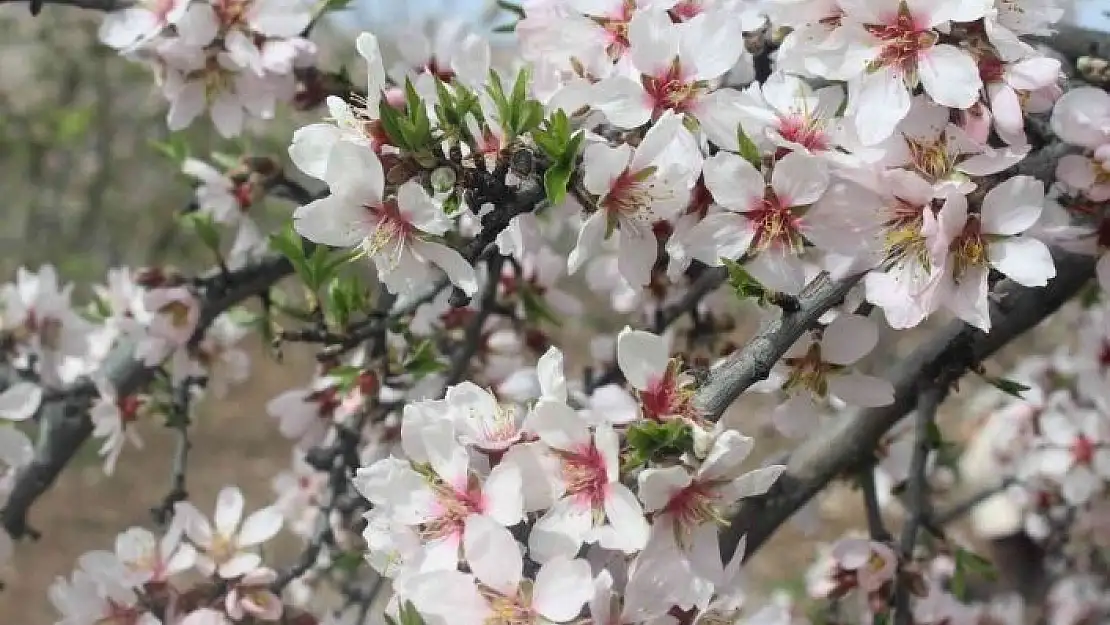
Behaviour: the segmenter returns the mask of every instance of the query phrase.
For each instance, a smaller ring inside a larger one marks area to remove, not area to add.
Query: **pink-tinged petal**
[[[953,291],[945,301],[947,306],[955,315],[969,324],[986,332],[990,331],[989,299],[988,268],[984,266],[976,266],[965,269]]]
[[[891,383],[884,379],[853,372],[843,375],[831,376],[828,381],[829,393],[850,405],[867,408],[890,405],[894,400],[894,389]]]
[[[450,423],[432,422],[420,431],[424,439],[428,456],[428,461],[435,473],[446,483],[457,490],[463,490],[467,487],[468,479],[469,458],[466,448],[457,441],[454,429]]]
[[[404,588],[405,598],[412,602],[417,611],[428,625],[484,625],[492,614],[490,606],[480,593],[472,575],[452,570],[420,574],[405,581]]]
[[[983,176],[993,174],[1006,169],[1016,164],[1026,157],[1033,146],[1026,144],[1019,143],[1001,148],[995,148],[987,147],[982,153],[974,155],[957,164],[956,169],[961,172],[974,176]],[[1000,134],[1006,132],[1005,128],[999,127]]]
[[[715,480],[734,475],[744,460],[748,457],[754,446],[754,439],[743,435],[734,430],[726,430],[714,439],[713,444],[698,472],[699,480]]]
[[[1076,154],[1070,154],[1063,157],[1057,162],[1056,176],[1059,180],[1073,189],[1081,191],[1085,191],[1094,186],[1097,180],[1094,161],[1084,156]]]
[[[679,26],[682,33],[680,56],[684,67],[689,66],[689,78],[695,80],[713,80],[724,74],[737,65],[745,49],[733,43],[743,39],[740,21],[729,15],[712,15],[704,13]]]
[[[238,535],[237,542],[240,546],[251,546],[260,544],[274,537],[281,530],[283,523],[283,515],[275,506],[269,506],[253,513],[246,518]]]
[[[1087,503],[1097,492],[1101,491],[1104,485],[1101,479],[1085,466],[1077,466],[1061,480],[1061,493],[1068,504],[1076,506]]]
[[[313,242],[336,247],[353,247],[362,243],[373,230],[373,224],[370,212],[364,209],[356,199],[340,195],[332,195],[299,207],[293,212],[294,227],[298,234]]]
[[[735,154],[722,151],[704,161],[703,172],[706,186],[718,204],[733,211],[748,211],[755,207],[764,197],[766,184],[762,174],[746,160]]]
[[[178,625],[230,625],[231,622],[225,614],[221,611],[209,608],[202,608],[185,615]]]
[[[589,563],[582,559],[557,558],[549,561],[540,568],[533,588],[532,608],[541,615],[552,622],[561,623],[570,621],[579,615],[583,606],[593,594],[593,578]]]
[[[167,125],[170,131],[177,131],[188,127],[204,110],[206,106],[206,98],[204,84],[198,81],[191,81],[182,85],[181,89],[169,97],[170,105],[167,115]]]
[[[583,158],[583,184],[588,192],[595,195],[602,196],[608,193],[617,179],[628,166],[632,157],[632,148],[623,143],[616,147],[611,147],[601,143],[592,143],[586,147]]]
[[[660,11],[637,11],[629,22],[628,27],[629,53],[633,64],[640,73],[649,76],[657,76],[665,73],[679,54],[681,30],[673,23],[667,13]]]
[[[461,289],[469,296],[475,295],[478,290],[477,275],[472,265],[456,250],[442,244],[417,240],[412,242],[412,247],[415,252],[439,267],[453,284]]]
[[[839,541],[834,545],[831,554],[832,558],[842,567],[849,570],[857,570],[867,565],[872,555],[872,544],[870,540],[859,538],[847,538]]]
[[[710,266],[720,266],[723,259],[736,260],[747,252],[755,236],[755,232],[750,221],[736,214],[727,212],[721,212],[708,215],[688,232],[683,242],[690,257]]]
[[[793,152],[777,162],[772,173],[772,185],[779,199],[787,206],[802,206],[814,203],[823,195],[829,185],[829,176],[828,167],[824,159],[797,152]]]
[[[625,226],[620,230],[617,251],[618,269],[622,277],[627,281],[629,285],[635,287],[648,285],[651,280],[651,272],[658,256],[658,241],[653,231],[648,228],[639,228],[631,224],[622,224]]]
[[[610,384],[597,389],[589,399],[589,408],[595,419],[615,425],[623,425],[636,420],[639,416],[639,407],[635,399],[623,388],[614,384]]]
[[[946,44],[940,44],[932,47],[927,53],[919,55],[918,64],[918,74],[925,90],[936,103],[950,108],[963,109],[969,108],[977,101],[982,84],[977,65],[969,54],[954,46]]]
[[[605,237],[607,226],[607,212],[599,210],[590,215],[583,224],[578,236],[576,245],[568,256],[567,267],[568,274],[574,274],[579,270],[584,262],[595,255],[601,248]]]
[[[789,438],[799,438],[811,432],[816,423],[821,411],[810,394],[805,391],[794,395],[774,409],[771,416],[773,425],[778,432]]]
[[[642,471],[638,476],[638,494],[647,512],[656,512],[664,508],[676,494],[691,484],[692,476],[685,468],[676,466],[663,468],[649,468]]]
[[[218,570],[218,574],[225,579],[233,579],[244,575],[252,571],[260,566],[262,561],[260,555],[253,553],[238,553],[229,560],[219,565]]]
[[[1025,59],[1012,64],[1007,68],[1006,77],[1007,82],[1015,89],[1026,91],[1032,91],[1055,84],[1060,77],[1061,71],[1061,64],[1058,59],[1046,56]]]
[[[569,558],[575,555],[593,526],[592,509],[589,505],[578,505],[572,497],[566,497],[556,502],[537,522],[529,536],[530,557],[537,562],[546,562],[559,557]]]
[[[734,480],[721,489],[721,497],[727,501],[734,501],[742,498],[763,495],[771,488],[785,470],[785,465],[771,465],[747,473]]]
[[[566,451],[574,451],[589,443],[591,439],[590,432],[586,424],[576,412],[564,403],[547,400],[541,400],[535,407],[528,423],[531,430],[540,437],[541,441],[547,445],[556,449]]]
[[[683,116],[667,109],[653,124],[637,147],[629,164],[629,169],[634,172],[640,171],[654,164],[674,145],[683,145],[675,139],[687,139],[689,143],[693,143],[690,135],[683,125]],[[696,154],[697,148],[690,148]]]
[[[739,152],[738,129],[746,117],[743,107],[752,103],[750,95],[734,89],[718,89],[699,101],[694,112],[702,130],[713,143],[725,150],[732,152]],[[760,140],[757,136],[752,138],[754,142]]]
[[[878,341],[878,328],[874,321],[862,316],[849,314],[841,314],[822,332],[821,347],[822,359],[826,362],[838,365],[850,365],[858,361],[873,350]]]
[[[1041,241],[1031,237],[1015,237],[992,242],[987,249],[991,266],[1019,284],[1030,287],[1043,287],[1057,274],[1049,248]]]
[[[642,550],[647,543],[650,533],[650,527],[645,518],[643,509],[638,500],[631,490],[618,481],[610,484],[610,489],[604,501],[604,509],[608,522],[607,526],[599,528],[598,543],[601,547],[632,553]]]
[[[1000,83],[988,85],[987,90],[990,98],[991,108],[995,123],[1000,129],[1010,133],[1016,133],[1023,130],[1024,122],[1024,114],[1016,91],[1008,85]]]
[[[515,525],[523,519],[524,495],[523,480],[520,468],[511,464],[500,463],[492,469],[483,486],[484,513],[502,525],[507,527]]]
[[[1070,144],[1082,147],[1094,148],[1106,142],[1110,135],[1110,130],[1107,126],[1106,111],[1110,111],[1110,94],[1100,89],[1092,87],[1079,87],[1069,91],[1059,98],[1053,110],[1051,121],[1053,132],[1061,139]]]
[[[566,379],[564,374],[563,353],[555,347],[551,347],[537,362],[536,373],[543,397],[557,401],[566,401],[567,397]]]
[[[1007,235],[1016,235],[1032,227],[1039,219],[1043,209],[1044,197],[1044,187],[1042,182],[1030,176],[1016,176],[1003,182],[989,191],[983,200],[980,218],[983,232],[988,234]]]
[[[206,548],[212,544],[213,536],[212,528],[206,517],[189,502],[177,502],[174,507],[174,519],[181,518],[184,532],[188,538],[202,548]]]
[[[17,382],[9,387],[0,394],[0,419],[5,419],[13,421],[23,421],[33,416],[41,404],[43,393],[42,388],[35,384],[28,382]]]
[[[506,596],[514,596],[521,580],[523,560],[518,544],[509,531],[493,519],[480,515],[472,515],[466,519],[463,540],[464,553],[471,571],[482,583]]]
[[[670,362],[669,349],[666,340],[662,337],[645,331],[633,330],[627,326],[619,333],[617,341],[617,362],[624,376],[633,387],[639,390],[645,390],[655,381],[662,378]]]
[[[220,535],[227,536],[233,535],[242,517],[244,506],[244,500],[241,490],[234,486],[226,486],[220,490],[217,496],[214,518],[215,529]]]
[[[313,16],[311,5],[298,0],[255,0],[249,6],[246,17],[253,30],[273,38],[289,38],[299,36],[311,23]]]
[[[373,204],[381,201],[384,188],[384,175],[381,163],[376,154],[367,146],[345,141],[340,141],[335,143],[328,157],[328,161],[323,178],[333,192],[367,203]]]
[[[590,100],[593,107],[603,112],[610,123],[619,128],[628,129],[637,128],[650,120],[653,109],[646,92],[641,84],[625,76],[613,76],[595,84],[590,93]]]
[[[911,106],[911,97],[900,76],[885,67],[871,73],[865,73],[853,95],[856,105],[852,113],[857,134],[860,141],[864,146],[873,146],[890,137],[899,123],[909,113]]]

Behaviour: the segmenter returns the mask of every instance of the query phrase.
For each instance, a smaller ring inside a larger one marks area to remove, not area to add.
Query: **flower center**
[[[652,177],[656,170],[654,166],[636,172],[632,172],[626,169],[613,183],[610,190],[600,202],[601,207],[608,211],[611,225],[615,225],[615,221],[619,219],[632,219],[651,220],[650,208],[653,203],[663,198],[657,189]]]
[[[379,205],[365,205],[366,210],[370,212],[376,222],[373,229],[364,242],[364,246],[368,254],[372,256],[383,256],[392,264],[398,263],[405,245],[414,234],[416,229],[401,213],[396,200],[389,200]]]
[[[609,490],[609,477],[605,459],[592,441],[577,452],[561,452],[563,478],[566,484],[566,494],[573,496],[580,505],[592,507],[596,511],[602,510],[605,498]]]
[[[606,50],[610,57],[615,60],[622,56],[630,46],[628,35],[629,23],[636,9],[636,0],[624,0],[619,10],[606,17],[593,17],[594,21],[603,28],[606,34],[607,42]]]
[[[191,308],[188,304],[179,300],[174,300],[162,306],[159,310],[159,314],[163,315],[169,318],[172,327],[179,329],[188,327]]]
[[[681,538],[688,535],[690,530],[707,522],[713,522],[727,524],[727,520],[721,515],[717,505],[718,498],[711,484],[695,481],[680,491],[669,500],[663,512],[673,515],[676,522],[675,527],[676,532],[681,532],[684,536],[679,536],[681,545]]]
[[[467,518],[472,515],[481,513],[485,510],[484,500],[480,487],[475,480],[468,478],[467,484],[461,489],[455,488],[441,480],[432,487],[437,495],[437,501],[442,510],[439,516],[425,525],[421,534],[427,540],[432,540],[450,536],[461,535]]]
[[[662,376],[651,378],[647,387],[638,394],[645,417],[658,421],[664,421],[672,417],[690,416],[694,415],[693,393],[691,388],[685,388],[679,382],[678,378],[679,364],[678,360],[672,360]]]
[[[217,533],[213,537],[210,548],[208,551],[209,556],[217,563],[221,563],[229,561],[236,554],[236,546],[232,537]]]
[[[822,358],[820,344],[815,341],[803,356],[799,357],[785,358],[783,362],[792,369],[782,388],[788,391],[792,389],[801,388],[808,390],[818,397],[826,397],[828,393],[828,373],[840,370],[840,366],[825,362]]]
[[[886,257],[900,265],[907,261],[911,261],[926,268],[930,267],[929,256],[926,239],[922,233],[923,215],[924,208],[898,198],[894,198],[894,204],[887,207],[888,219],[884,225]]]
[[[955,265],[953,271],[953,276],[957,281],[967,269],[984,265],[987,261],[987,245],[982,234],[978,217],[973,215],[968,218],[963,230],[953,241],[950,247],[950,251],[954,256]]]
[[[1087,465],[1093,461],[1095,450],[1095,444],[1088,438],[1084,435],[1077,436],[1072,445],[1071,452],[1074,459],[1077,464]]]
[[[882,42],[879,55],[868,64],[867,71],[875,71],[882,67],[888,67],[906,74],[912,73],[916,68],[918,55],[933,46],[939,38],[932,30],[919,26],[905,2],[901,2],[897,13],[884,24],[864,24],[865,30],[874,37]]]
[[[802,146],[809,150],[818,152],[828,150],[830,143],[825,131],[825,125],[824,120],[802,113],[797,113],[790,116],[779,119],[778,132],[785,140]]]
[[[697,97],[704,88],[697,82],[689,83],[683,77],[679,60],[675,59],[664,73],[656,76],[642,76],[641,81],[645,91],[653,107],[652,119],[656,120],[667,110],[672,110],[679,113],[684,113],[691,109]]]
[[[330,386],[310,393],[306,399],[307,402],[317,404],[317,416],[321,419],[331,419],[335,412],[342,402],[338,392],[338,388],[334,386]]]
[[[755,229],[755,235],[752,245],[758,250],[762,251],[772,247],[780,247],[800,253],[804,246],[804,239],[800,233],[801,218],[793,213],[792,208],[786,199],[778,197],[772,189],[768,188],[763,199],[759,201],[755,208],[745,213]]]
[[[114,601],[107,599],[103,616],[92,623],[95,625],[136,625],[139,621],[140,613],[134,608],[120,605]]]
[[[928,180],[934,182],[946,178],[952,171],[954,167],[956,156],[950,149],[945,130],[939,137],[932,141],[903,136],[909,152],[913,168]]]
[[[141,401],[137,395],[128,395],[117,399],[116,403],[120,414],[121,421],[125,423],[135,422],[137,420],[139,411],[142,405]]]
[[[531,607],[531,589],[529,580],[523,580],[515,596],[505,596],[483,585],[479,585],[479,592],[488,602],[490,609],[490,614],[485,621],[486,625],[527,625],[537,621],[537,615]]]

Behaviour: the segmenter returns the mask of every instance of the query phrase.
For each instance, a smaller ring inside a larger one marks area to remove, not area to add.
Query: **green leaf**
[[[1025,399],[1021,393],[1030,390],[1030,387],[1012,380],[1006,378],[984,375],[980,375],[984,380],[999,390],[1018,399]]]
[[[331,564],[331,569],[349,574],[354,573],[365,563],[365,558],[363,554],[356,550],[343,551],[333,557]]]
[[[291,222],[286,228],[270,236],[270,248],[288,258],[297,273],[304,279],[310,273],[301,238],[293,228]]]
[[[402,118],[399,112],[391,106],[386,104],[380,107],[379,117],[382,124],[382,128],[388,137],[392,145],[402,149],[411,150],[401,127]]]
[[[180,165],[188,158],[189,154],[188,146],[183,133],[176,133],[170,135],[166,142],[151,141],[150,145],[158,151],[179,165]]]
[[[402,365],[406,372],[412,373],[418,379],[426,376],[447,369],[446,364],[439,360],[434,343],[430,340],[424,340],[411,352],[405,360]]]
[[[181,215],[180,219],[183,225],[197,236],[206,247],[218,255],[220,254],[220,233],[211,215],[207,213],[197,211]]]
[[[766,293],[766,289],[737,262],[729,259],[722,258],[721,260],[727,268],[729,277],[729,283],[738,297],[742,299],[753,298],[762,298]]]
[[[520,290],[521,299],[526,316],[530,321],[541,322],[548,322],[557,327],[561,326],[558,316],[552,311],[543,297],[531,288],[525,287]]]
[[[997,579],[997,573],[992,563],[984,557],[962,548],[957,548],[954,555],[955,569],[951,582],[952,593],[959,599],[965,600],[967,595],[967,579],[969,575],[976,576],[989,581]]]
[[[522,6],[516,3],[505,0],[497,0],[497,6],[504,10],[512,13],[519,18],[524,18],[526,14]]]
[[[210,155],[213,161],[225,170],[232,170],[239,166],[239,159],[226,153],[218,152],[212,152]]]
[[[320,10],[320,14],[331,12],[338,12],[348,9],[354,0],[325,0],[323,5]]]
[[[691,427],[681,420],[675,419],[661,423],[652,421],[639,422],[629,427],[626,434],[626,440],[628,448],[624,468],[630,470],[650,463],[676,458],[687,452],[692,452],[694,443]]]
[[[399,609],[399,613],[400,625],[425,625],[424,621],[411,601],[406,601]]]
[[[367,300],[367,294],[358,278],[351,275],[337,275],[329,282],[326,294],[326,310],[331,322],[336,326],[342,328],[348,324],[352,315],[365,309]]]
[[[55,138],[60,143],[70,143],[80,138],[86,133],[93,118],[93,109],[89,107],[75,107],[61,111],[55,125]]]
[[[737,136],[740,156],[746,160],[755,167],[757,171],[761,170],[762,162],[762,157],[759,149],[756,145],[745,132],[742,126],[738,124],[737,129]]]

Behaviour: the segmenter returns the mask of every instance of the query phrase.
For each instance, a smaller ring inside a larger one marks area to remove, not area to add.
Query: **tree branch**
[[[1024,288],[1007,281],[999,289],[998,303],[992,305],[992,331],[986,334],[959,321],[953,322],[925,342],[896,366],[889,377],[895,388],[895,401],[888,406],[861,411],[838,418],[809,437],[788,458],[786,471],[766,495],[745,500],[722,535],[722,551],[732,555],[741,536],[747,535],[746,558],[757,552],[775,530],[797,510],[836,478],[871,461],[875,448],[882,436],[914,408],[921,379],[934,380],[939,388],[947,389],[973,366],[983,361],[1021,334],[1034,327],[1078,293],[1094,275],[1095,258],[1055,252],[1057,276],[1044,288]],[[720,382],[713,388],[722,393],[732,392]],[[711,405],[728,405],[720,399],[707,398]],[[805,310],[812,306],[812,296],[803,299]],[[764,338],[764,350],[774,343]],[[730,380],[744,379],[735,374]]]

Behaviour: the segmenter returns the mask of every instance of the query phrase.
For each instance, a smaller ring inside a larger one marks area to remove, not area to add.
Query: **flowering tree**
[[[1018,623],[1032,612],[1059,624],[1095,623],[1109,616],[1110,440],[1107,207],[1110,194],[1110,76],[1098,33],[1054,34],[1065,0],[542,0],[500,4],[517,43],[510,62],[496,64],[487,39],[452,22],[398,37],[399,59],[388,64],[371,32],[354,42],[366,80],[318,66],[312,26],[341,3],[294,0],[56,0],[104,12],[102,42],[154,70],[172,131],[207,118],[226,137],[284,106],[327,109],[325,120],[296,130],[286,156],[247,154],[216,164],[193,158],[179,142],[164,146],[197,182],[191,229],[219,261],[210,273],[190,277],[166,268],[116,268],[86,305],[76,305],[51,266],[21,271],[3,290],[0,418],[40,425],[34,444],[20,427],[0,427],[4,502],[0,559],[13,539],[36,536],[28,514],[82,445],[94,438],[110,474],[148,421],[161,420],[178,434],[170,491],[155,507],[152,529],[127,528],[111,550],[89,552],[48,591],[65,624],[365,623],[381,587],[388,622],[442,624],[774,622]],[[295,451],[272,505],[248,512],[238,486],[228,485],[213,502],[188,499],[189,430],[205,399],[249,378],[249,360],[236,343],[252,331],[274,343],[315,344],[319,371],[264,406]],[[807,574],[806,597],[752,597],[742,566],[788,518],[804,526],[820,493],[838,479],[856,483],[867,526],[828,547]],[[966,482],[989,482],[970,500],[940,506],[957,442],[935,416],[947,393],[969,372],[990,381],[983,428],[962,457]],[[982,537],[1028,536],[1030,582],[1013,598],[980,583],[991,567],[945,526],[970,511]],[[745,392],[774,398],[764,419],[792,450],[768,463],[747,462],[756,442],[720,419]],[[1062,307],[1073,325],[1056,352],[1025,358],[1012,373],[987,371],[984,360]],[[588,313],[620,321],[564,355],[568,321]],[[267,197],[290,204],[290,227],[263,233],[250,210]],[[259,548],[285,529],[304,540],[296,562],[280,563]],[[754,302],[763,324],[752,336],[736,337],[735,320],[743,300]],[[882,372],[875,365],[905,335],[921,343]],[[904,511],[897,537],[887,530],[884,506]],[[592,303],[567,286],[584,274]]]

